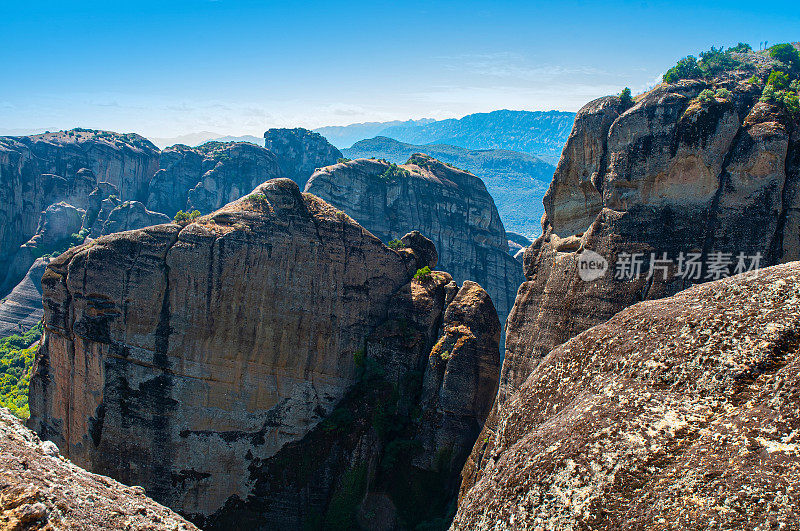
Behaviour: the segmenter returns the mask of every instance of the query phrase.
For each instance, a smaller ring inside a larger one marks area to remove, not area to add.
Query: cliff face
[[[545,199],[543,235],[523,255],[526,279],[508,323],[507,360],[501,384],[501,398],[524,380],[542,357],[559,344],[638,301],[669,296],[695,283],[716,279],[749,268],[758,254],[761,267],[798,259],[799,245],[800,130],[797,120],[780,107],[759,101],[763,83],[748,80],[750,73],[736,72],[713,81],[683,81],[672,85],[662,84],[639,98],[631,108],[623,109],[617,97],[600,98],[581,109]],[[585,249],[597,252],[608,261],[609,271],[597,280],[582,281],[578,273],[578,258]],[[727,88],[731,94],[704,102],[698,96],[702,90]],[[640,262],[638,274],[632,273],[631,262]],[[692,261],[702,265],[693,270]]]
[[[342,157],[342,153],[332,145],[321,135],[305,129],[297,128],[293,129],[270,129],[264,133],[264,139],[265,147],[277,155],[283,175],[295,181],[302,190],[311,175],[319,168],[334,164]]]
[[[20,246],[35,235],[41,214],[48,206],[62,201],[79,208],[87,208],[90,195],[100,181],[114,184],[123,199],[146,200],[148,182],[158,168],[159,150],[145,139],[135,134],[121,135],[112,133],[78,130],[26,137],[0,137],[0,218],[0,278],[5,279],[11,262]],[[27,267],[17,274],[16,282],[20,280],[25,273]],[[8,289],[17,283],[12,281]]]
[[[434,241],[439,252],[440,267],[452,274],[456,281],[474,280],[488,291],[503,323],[513,305],[518,287],[524,279],[519,263],[509,255],[506,234],[494,203],[482,181],[473,175],[442,163],[428,156],[416,154],[405,165],[395,166],[383,161],[361,159],[323,168],[314,174],[306,185],[306,192],[316,195],[346,212],[383,241],[388,242],[411,230],[417,230]]]
[[[192,211],[196,209],[203,213],[209,213],[244,195],[266,180],[283,176],[275,154],[266,149],[246,142],[232,143],[209,142],[195,148],[179,145],[165,149],[161,154],[160,170],[155,174],[149,184],[148,209],[173,216],[178,210]]]
[[[141,487],[127,487],[109,478],[89,473],[60,456],[57,448],[50,442],[43,442],[5,409],[0,407],[0,523],[0,527],[9,530],[23,530],[82,529],[95,531],[116,529],[185,530],[197,530],[195,526],[165,507],[146,497]]]
[[[455,342],[448,362],[436,367],[442,374],[426,383],[424,408],[431,420],[421,444],[436,451],[443,445],[453,449],[447,475],[451,487],[485,416],[495,390],[500,358],[496,351],[499,329],[489,297],[477,286],[468,284],[451,300],[459,288],[443,272],[409,285],[417,269],[436,264],[436,251],[431,242],[415,233],[404,238],[404,249],[391,250],[347,216],[313,196],[301,193],[291,180],[279,179],[262,184],[250,195],[188,225],[167,224],[103,237],[67,252],[50,263],[43,278],[45,335],[36,362],[30,391],[31,427],[55,443],[75,462],[129,484],[142,484],[155,499],[202,522],[221,521],[242,509],[237,504],[263,492],[263,467],[277,464],[276,457],[288,444],[305,445],[304,456],[314,451],[342,452],[339,440],[307,445],[311,433],[331,433],[320,425],[336,421],[336,407],[364,377],[366,365],[395,364],[397,377],[423,370],[441,328],[445,342]],[[384,326],[387,336],[406,340],[405,332],[417,334],[408,351],[403,343],[372,347],[369,339]],[[378,439],[369,415],[362,420],[366,442]],[[296,518],[311,518],[301,503]],[[461,385],[467,389],[461,399],[452,390]],[[398,311],[407,311],[402,320],[389,320]],[[470,431],[453,430],[460,423],[470,424]],[[278,511],[271,507],[254,509],[258,514]],[[313,476],[313,485],[331,478]],[[297,474],[298,461],[287,468]],[[412,319],[425,324],[409,328]],[[318,497],[317,504],[333,501]]]
[[[797,118],[780,105],[759,101],[769,69],[769,59],[753,72],[733,71],[708,81],[688,80],[659,86],[640,97],[628,108],[615,96],[592,101],[579,112],[544,202],[543,235],[524,251],[525,279],[508,319],[506,352],[497,400],[478,441],[491,439],[505,427],[507,402],[555,347],[639,301],[664,298],[696,284],[798,258],[798,207],[800,180],[800,129]],[[462,496],[486,475],[485,465],[498,456],[492,445],[476,444],[463,477]],[[583,269],[591,262],[607,266],[606,271]]]
[[[495,432],[483,434],[476,445],[485,448],[479,462],[474,452],[464,471],[469,476],[481,468],[479,478],[463,497],[452,529],[794,529],[800,517],[800,448],[796,438],[800,425],[800,362],[798,343],[800,336],[800,263],[795,262],[690,288],[670,298],[639,303],[549,352],[497,413]]]

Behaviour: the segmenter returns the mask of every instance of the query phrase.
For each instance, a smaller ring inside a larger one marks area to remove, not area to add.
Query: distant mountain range
[[[329,126],[316,129],[314,131],[322,135],[331,143],[335,146],[340,149],[351,147],[355,143],[361,140],[372,138],[380,135],[387,136],[384,133],[387,129],[397,127],[403,127],[410,128],[427,125],[437,121],[433,119],[425,118],[418,120],[410,120],[402,121],[398,120],[385,122],[373,122],[357,123],[344,126]]]
[[[396,163],[404,163],[412,154],[421,152],[470,172],[482,178],[494,200],[506,229],[530,237],[537,236],[541,231],[540,221],[543,213],[542,199],[555,170],[554,166],[530,154],[500,149],[472,150],[450,145],[440,144],[419,145],[400,142],[391,138],[379,137],[358,142],[351,148],[341,150],[344,156],[351,159],[374,157]]]
[[[186,134],[175,137],[155,138],[148,139],[160,149],[164,149],[179,144],[195,147],[210,141],[227,142],[248,142],[264,147],[264,138],[250,135],[236,136],[224,135],[217,133],[204,131],[204,132]]]
[[[386,137],[417,145],[434,144],[446,144],[471,149],[503,149],[522,152],[537,156],[554,165],[560,156],[561,150],[568,137],[575,117],[575,113],[558,111],[521,111],[499,110],[493,112],[471,114],[459,119],[435,120],[357,124],[341,127],[326,127],[315,130],[341,149],[348,146],[347,142],[379,136]]]

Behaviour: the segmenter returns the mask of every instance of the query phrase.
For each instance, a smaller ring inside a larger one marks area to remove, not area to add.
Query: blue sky
[[[332,2],[185,1],[89,2],[3,1],[0,36],[3,51],[0,86],[0,134],[22,129],[90,127],[162,137],[201,131],[261,135],[267,127],[340,125],[355,122],[428,117],[443,118],[503,108],[533,110],[576,110],[586,102],[629,85],[636,93],[647,89],[679,58],[711,47],[747,42],[756,47],[765,39],[771,43],[800,40],[800,10],[795,2],[684,2],[471,2]]]

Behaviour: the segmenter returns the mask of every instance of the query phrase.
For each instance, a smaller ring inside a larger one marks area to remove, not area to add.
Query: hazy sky
[[[90,127],[162,137],[201,131],[261,135],[266,128],[278,126],[316,126],[425,117],[442,118],[495,109],[576,110],[592,98],[618,91],[627,84],[637,93],[652,85],[678,58],[710,47],[747,42],[757,48],[765,38],[772,44],[800,39],[800,13],[796,1],[624,2],[425,1],[372,2],[154,1],[53,2],[44,0],[3,1],[0,22],[0,134],[16,129]]]

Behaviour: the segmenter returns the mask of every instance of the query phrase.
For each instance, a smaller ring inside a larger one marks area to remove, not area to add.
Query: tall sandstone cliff
[[[797,529],[800,513],[800,345],[800,261],[689,288],[670,298],[638,303],[552,350],[505,402],[496,419],[497,431],[476,444],[488,448],[482,461],[469,460],[466,473],[482,468],[480,479],[463,495],[452,530],[534,530]]]
[[[288,129],[284,128],[270,129],[264,133],[264,146],[277,155],[284,176],[295,181],[302,190],[311,175],[319,168],[334,164],[342,157],[342,153],[321,135],[303,128]]]
[[[671,295],[694,284],[720,277],[709,266],[718,258],[730,261],[723,275],[735,273],[741,252],[748,268],[758,253],[761,267],[800,258],[800,126],[781,106],[758,101],[764,83],[749,81],[751,72],[733,72],[712,81],[682,81],[673,85],[663,84],[638,98],[633,106],[625,110],[617,97],[601,98],[586,105],[578,115],[544,202],[543,234],[523,255],[526,279],[508,323],[507,359],[502,376],[500,398],[524,381],[541,358],[554,347],[638,301]],[[578,256],[585,250],[596,251],[609,262],[609,271],[596,281],[584,282],[577,273]],[[626,255],[641,257],[641,275],[632,277],[619,269]],[[705,89],[730,89],[730,96],[702,104],[697,96]],[[699,253],[703,269],[695,276],[685,262],[679,271],[681,252],[688,261],[689,253]],[[658,267],[649,277],[650,265],[668,264],[668,271]],[[666,253],[667,262],[653,263],[651,258],[662,259]]]
[[[693,285],[729,275],[755,265],[766,266],[799,259],[800,245],[800,124],[782,105],[759,101],[770,66],[768,58],[751,71],[730,71],[709,80],[688,80],[660,85],[627,106],[615,96],[592,101],[579,112],[544,202],[543,233],[523,254],[525,277],[507,324],[506,353],[496,402],[463,475],[462,496],[488,476],[503,452],[502,433],[516,428],[509,425],[509,400],[558,346],[637,302],[670,296]],[[588,250],[603,256],[609,269],[598,278],[583,280],[578,270],[580,259]],[[640,260],[639,272],[620,266]],[[616,331],[609,328],[609,343]],[[689,260],[701,266],[695,270]]]
[[[491,407],[499,375],[499,323],[489,295],[474,282],[458,287],[445,272],[411,280],[418,268],[436,265],[436,247],[417,232],[404,236],[404,249],[391,250],[346,215],[310,194],[301,194],[294,181],[279,179],[262,184],[251,194],[187,225],[167,224],[98,238],[51,261],[44,275],[45,333],[35,364],[30,393],[31,426],[76,463],[129,484],[142,485],[153,498],[206,526],[227,529],[235,521],[241,528],[286,529],[375,519],[375,508],[400,527],[417,517],[445,517],[458,488],[459,472]],[[388,492],[392,472],[399,469],[424,497],[423,480],[433,481],[443,498],[415,516],[406,491]]]
[[[421,154],[415,154],[406,164],[397,166],[381,160],[359,159],[320,169],[308,181],[305,191],[320,197],[346,212],[383,241],[388,242],[412,230],[418,230],[433,240],[439,252],[439,265],[459,282],[469,280],[477,282],[489,292],[503,324],[514,302],[518,287],[524,280],[520,264],[509,255],[506,233],[492,198],[480,178]]]

